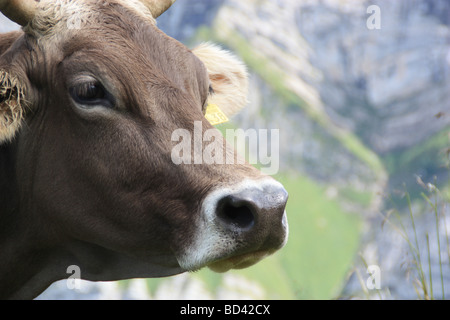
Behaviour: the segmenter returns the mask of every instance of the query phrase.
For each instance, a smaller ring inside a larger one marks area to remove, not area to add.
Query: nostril
[[[224,222],[228,225],[242,229],[250,229],[254,225],[255,221],[255,217],[252,211],[252,204],[248,201],[237,198],[233,196],[227,196],[220,201],[218,207],[217,212],[217,216]]]

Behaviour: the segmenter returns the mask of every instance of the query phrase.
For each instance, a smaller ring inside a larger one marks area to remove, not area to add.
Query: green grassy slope
[[[280,179],[291,195],[287,209],[291,231],[288,244],[284,250],[280,252],[280,259],[291,282],[291,286],[295,291],[295,297],[309,299],[324,299],[335,298],[338,294],[346,274],[352,262],[358,248],[361,219],[355,215],[351,215],[343,211],[335,201],[327,199],[324,189],[320,187],[315,183],[305,178],[298,177],[296,178],[284,178]]]

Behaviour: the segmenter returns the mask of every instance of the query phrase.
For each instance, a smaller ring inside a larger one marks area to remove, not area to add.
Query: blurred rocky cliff
[[[193,38],[200,28],[209,28],[221,40],[237,51],[252,49],[251,54],[258,65],[249,65],[254,73],[251,99],[254,109],[262,108],[272,123],[286,129],[285,139],[289,144],[285,159],[302,159],[304,170],[319,178],[329,180],[344,178],[348,183],[353,172],[362,180],[370,180],[370,174],[362,167],[367,167],[369,153],[362,154],[350,147],[350,153],[364,161],[353,161],[347,150],[338,149],[335,143],[325,143],[328,134],[339,138],[343,131],[352,133],[366,146],[382,157],[401,152],[421,144],[450,126],[450,111],[450,2],[446,0],[379,0],[369,1],[347,0],[251,0],[247,1],[229,0],[190,0],[177,3],[160,19],[159,26],[175,38],[186,41]],[[369,30],[366,23],[371,14],[366,11],[371,4],[380,7],[380,29]],[[298,102],[283,98],[287,91],[298,96]],[[280,92],[279,84],[271,83],[271,76],[273,81],[281,80],[284,91]],[[264,77],[264,67],[273,71]],[[437,173],[427,166],[432,172],[417,172],[431,175]],[[300,105],[300,110],[291,110],[294,104]],[[302,111],[309,116],[296,118]],[[231,39],[237,36],[241,38],[240,43]],[[278,114],[284,114],[277,124]],[[286,111],[281,105],[292,107]],[[275,73],[281,78],[273,80]],[[321,124],[326,130],[317,129]]]
[[[323,108],[332,120],[340,126],[355,132],[375,151],[383,153],[417,144],[450,124],[449,116],[436,122],[433,115],[450,110],[450,2],[446,0],[379,0],[375,1],[341,0],[251,0],[247,1],[227,0],[190,0],[177,3],[159,20],[159,26],[169,34],[180,40],[189,40],[200,26],[216,27],[220,29],[232,30],[242,37],[260,54],[266,57],[284,72],[288,87],[317,108]],[[380,7],[381,29],[369,30],[365,24],[370,15],[365,9],[374,4]]]

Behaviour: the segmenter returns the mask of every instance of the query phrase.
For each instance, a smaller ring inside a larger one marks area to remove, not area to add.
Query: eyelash
[[[73,99],[78,103],[84,106],[88,107],[92,106],[101,105],[108,108],[114,108],[114,99],[100,83],[95,81],[91,81],[93,82],[88,82],[77,85],[71,88],[70,91]]]

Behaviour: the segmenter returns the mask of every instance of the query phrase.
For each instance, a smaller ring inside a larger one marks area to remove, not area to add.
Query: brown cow
[[[21,31],[0,35],[0,298],[34,298],[54,281],[67,278],[67,266],[79,265],[82,278],[94,281],[108,281],[139,277],[161,277],[199,269],[206,266],[220,272],[249,266],[282,247],[287,239],[287,222],[285,212],[287,194],[281,184],[247,164],[173,164],[171,134],[180,127],[193,132],[195,122],[200,122],[204,131],[214,129],[204,117],[205,106],[214,101],[225,110],[238,109],[245,103],[247,84],[245,68],[236,58],[214,46],[205,45],[193,51],[161,32],[153,20],[171,6],[172,1],[104,0],[0,0],[0,11],[24,27]],[[220,146],[226,154],[234,154],[224,141]]]

